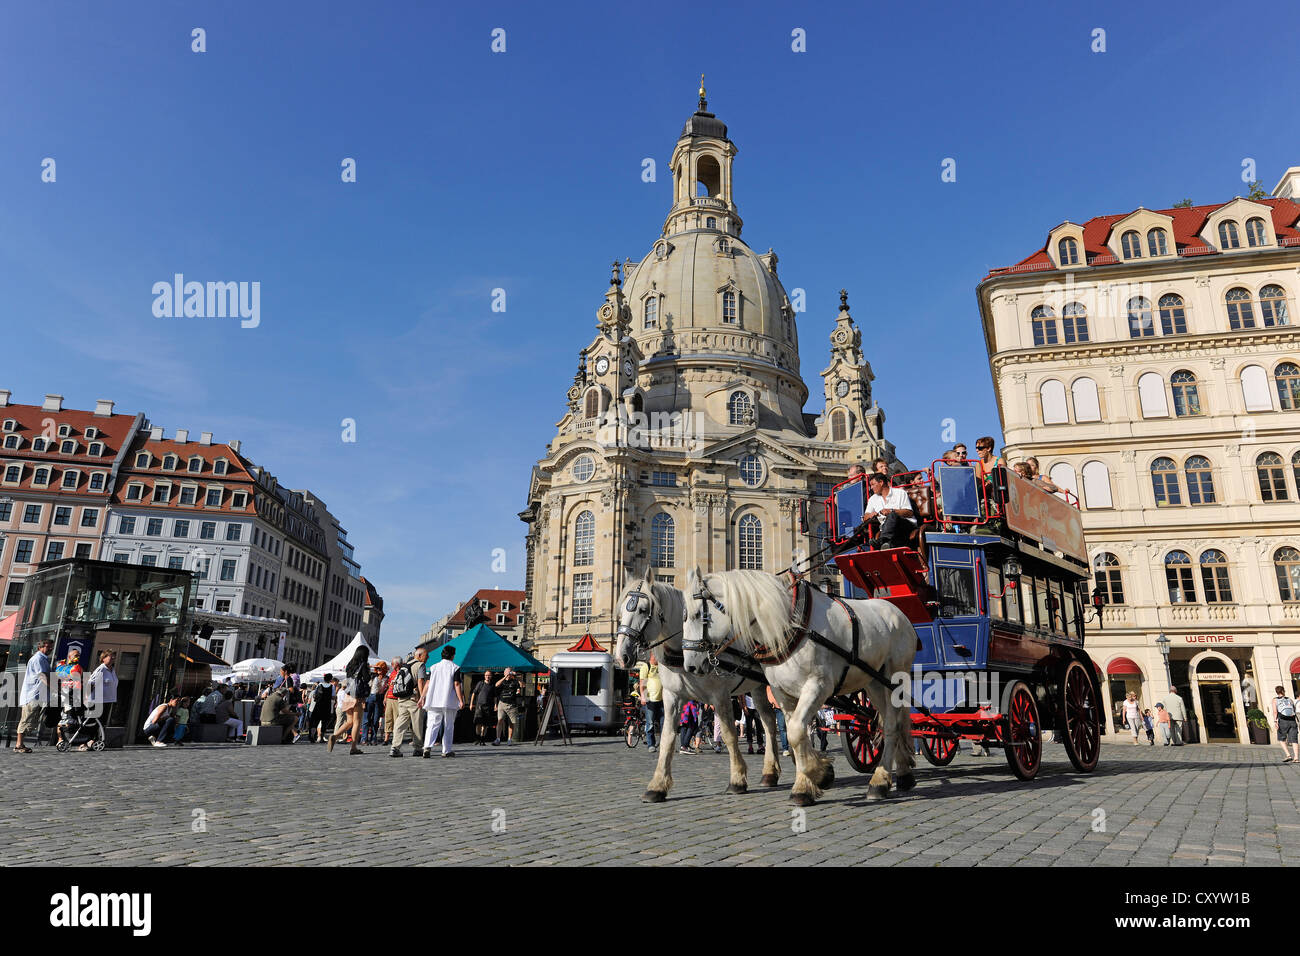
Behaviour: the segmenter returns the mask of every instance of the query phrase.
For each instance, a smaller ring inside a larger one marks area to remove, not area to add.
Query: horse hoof
[[[792,792],[788,801],[793,805],[799,807],[806,807],[814,805],[815,801],[808,793],[794,793]]]
[[[901,792],[910,790],[916,786],[916,780],[913,774],[908,773],[898,777],[896,783],[897,788]]]
[[[725,792],[729,794],[743,794],[747,792],[748,786],[744,783],[740,784],[732,783],[727,788]]]
[[[651,803],[660,803],[666,801],[666,792],[661,791],[647,790],[642,796],[642,802]]]
[[[760,780],[760,785],[764,787],[775,787],[778,783],[778,776],[775,774],[763,774]]]
[[[824,789],[830,787],[833,783],[835,779],[835,773],[833,765],[828,763],[825,768],[824,775],[819,785]]]
[[[867,793],[867,800],[879,800],[888,797],[889,793],[889,786],[877,785],[869,785]]]

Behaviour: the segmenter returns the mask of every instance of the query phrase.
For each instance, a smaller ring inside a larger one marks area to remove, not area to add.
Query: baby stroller
[[[85,717],[85,707],[73,707],[64,710],[59,721],[58,728],[61,734],[56,743],[56,749],[60,752],[66,752],[74,746],[86,745],[87,749],[97,752],[104,750],[106,745],[106,732],[98,717]]]

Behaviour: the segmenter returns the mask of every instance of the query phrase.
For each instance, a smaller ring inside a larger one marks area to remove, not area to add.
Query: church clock
[[[609,365],[608,357],[602,356],[597,359],[595,366],[595,370],[598,375],[604,375],[608,371]]]

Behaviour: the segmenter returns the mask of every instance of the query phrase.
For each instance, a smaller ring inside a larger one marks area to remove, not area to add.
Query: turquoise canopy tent
[[[463,672],[478,673],[489,670],[499,673],[507,666],[518,672],[546,673],[548,667],[506,640],[485,624],[479,623],[444,645],[455,649],[454,661]],[[441,648],[436,648],[430,655],[430,665],[440,658]]]

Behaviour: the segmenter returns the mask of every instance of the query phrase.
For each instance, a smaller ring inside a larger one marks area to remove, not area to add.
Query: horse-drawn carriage
[[[1003,748],[1011,771],[1022,780],[1033,779],[1041,765],[1043,730],[1052,730],[1077,770],[1088,773],[1097,765],[1101,728],[1100,685],[1096,669],[1083,649],[1089,567],[1077,501],[1058,497],[1001,468],[983,481],[972,467],[936,462],[929,471],[899,477],[919,519],[918,548],[843,551],[833,558],[846,583],[846,598],[883,598],[905,612],[920,639],[910,688],[912,731],[931,765],[950,764],[963,738],[978,746]],[[862,694],[832,698],[847,760],[859,772],[872,772],[880,760],[883,744],[878,711]],[[826,503],[827,525],[836,548],[853,547],[866,504],[861,477],[836,485]]]

